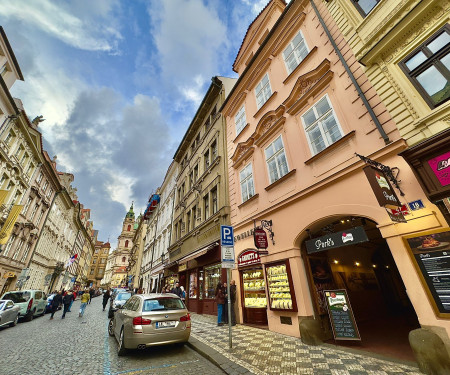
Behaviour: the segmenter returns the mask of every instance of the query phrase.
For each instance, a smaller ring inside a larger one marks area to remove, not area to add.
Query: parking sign
[[[234,247],[234,238],[233,227],[231,226],[221,225],[221,246],[226,247]]]

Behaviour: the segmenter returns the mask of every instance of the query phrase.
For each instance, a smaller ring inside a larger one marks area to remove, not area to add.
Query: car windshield
[[[127,300],[131,297],[131,293],[119,293],[116,298],[116,300],[126,301]]]
[[[31,296],[29,292],[9,292],[11,293],[7,293],[1,298],[4,299],[11,300],[15,303],[21,303],[26,302],[30,299],[30,295]]]
[[[177,298],[170,298],[165,297],[167,298],[148,299],[144,301],[143,307],[142,311],[152,311],[173,310],[184,309],[185,307],[181,299]]]
[[[5,305],[5,302],[0,302],[0,310],[2,310],[4,305]]]

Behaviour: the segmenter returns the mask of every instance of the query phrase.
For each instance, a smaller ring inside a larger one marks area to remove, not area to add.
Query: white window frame
[[[27,242],[26,248],[25,251],[22,256],[21,261],[23,263],[25,262],[28,255],[29,251],[31,247],[31,243]]]
[[[17,244],[16,250],[13,255],[12,260],[17,260],[19,254],[22,249],[23,246],[25,242],[25,240],[21,238],[19,241],[18,246]]]
[[[299,30],[299,32],[294,36],[290,42],[283,51],[283,58],[288,74],[291,74],[307,55],[310,51],[305,39],[301,30]],[[299,53],[300,48],[298,48],[302,43],[305,45],[307,53],[303,58],[298,55]],[[288,58],[290,57],[293,56],[295,60],[296,64],[291,70],[287,62]],[[294,44],[294,40],[300,33],[302,40],[296,47]],[[290,46],[292,49],[291,53],[287,56],[285,56],[285,52]]]
[[[5,247],[4,253],[2,255],[6,257],[8,254],[11,248],[13,243],[17,236],[15,234],[11,234]]]
[[[340,123],[328,94],[326,94],[318,100],[309,108],[301,116],[301,118],[307,141],[312,155],[316,155],[327,148],[340,139],[344,136],[344,133],[340,124]],[[324,117],[329,115],[330,112],[333,116],[335,121],[340,132],[341,137],[337,141],[330,143],[327,138],[323,126],[321,122]],[[326,99],[330,108],[327,112],[322,115],[313,123],[307,126],[305,123],[304,116],[312,109],[317,117],[318,116],[317,111],[315,108],[318,103],[325,98]],[[316,126],[318,124],[321,136],[325,144],[325,148],[319,151],[315,151],[312,144],[310,140],[308,131]]]
[[[242,202],[245,202],[251,198],[255,195],[255,189],[254,185],[253,172],[252,163],[250,163],[242,169],[239,173],[239,178],[241,190],[241,194]],[[250,173],[242,179],[242,174],[248,169],[250,169]],[[245,200],[244,197],[244,189],[247,193],[247,197]],[[252,189],[249,188],[251,187]]]
[[[281,134],[273,140],[265,149],[264,151],[265,155],[265,160],[269,179],[269,183],[271,184],[277,181],[290,172],[290,169],[287,157],[285,150],[285,147],[282,135]],[[267,151],[270,147],[274,147],[273,146],[278,139],[281,139],[281,142],[283,147],[275,152],[274,153],[273,155],[268,158],[267,157]],[[269,163],[272,159],[276,159],[276,163],[278,178],[273,180],[271,178]],[[284,155],[285,161],[286,159],[287,172],[283,174],[281,172],[280,166],[278,162],[278,158],[281,154],[282,152]]]
[[[261,80],[256,86],[254,91],[258,110],[265,104],[272,95],[272,93],[273,93],[271,88],[270,81],[268,73],[266,73],[262,78]],[[263,85],[263,81],[267,76],[267,84]],[[269,91],[269,93],[266,93],[265,90],[268,85]],[[258,99],[261,94],[262,98],[261,103]]]
[[[234,118],[235,122],[236,132],[236,136],[240,134],[246,125],[247,125],[245,108],[245,104],[242,105],[242,106],[236,114]]]

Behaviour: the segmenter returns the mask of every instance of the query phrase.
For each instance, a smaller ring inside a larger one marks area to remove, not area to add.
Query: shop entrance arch
[[[376,223],[368,218],[349,216],[342,216],[325,219],[308,228],[309,237],[301,244],[316,318],[320,318],[323,330],[329,334],[330,342],[333,342],[333,338],[324,294],[323,290],[346,289],[361,337],[361,342],[336,341],[336,345],[355,346],[365,350],[406,360],[414,360],[407,336],[411,330],[420,328],[416,314],[409,299],[401,277],[386,240],[382,237]]]

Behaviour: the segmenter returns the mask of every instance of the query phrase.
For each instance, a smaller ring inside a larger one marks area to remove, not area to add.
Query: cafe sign
[[[268,245],[267,235],[264,229],[260,228],[256,228],[255,230],[254,228],[254,239],[255,247],[259,249],[267,249]]]
[[[238,267],[242,267],[256,264],[260,264],[261,262],[260,256],[258,251],[253,249],[249,249],[242,252],[238,257]]]
[[[342,247],[356,244],[361,243],[369,241],[368,240],[367,234],[362,226],[357,226],[359,227],[350,228],[344,231],[333,233],[328,234],[317,238],[306,241],[307,254],[310,254],[328,250],[330,249]]]
[[[427,161],[429,165],[442,187],[450,185],[450,151]]]
[[[402,204],[398,198],[389,181],[385,174],[379,169],[371,166],[367,166],[363,168],[369,183],[375,195],[380,206],[392,209],[395,209],[402,206]]]

